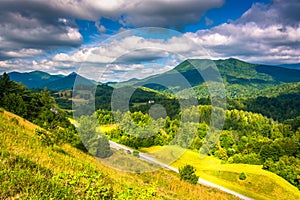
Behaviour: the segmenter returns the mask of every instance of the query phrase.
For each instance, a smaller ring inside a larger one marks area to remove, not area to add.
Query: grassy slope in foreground
[[[198,185],[194,186],[179,180],[178,175],[172,172],[161,170],[156,172],[139,174],[129,174],[106,167],[94,158],[68,145],[49,147],[42,146],[40,139],[35,134],[34,130],[39,127],[17,116],[5,111],[0,110],[0,199],[14,198],[49,199],[109,199],[110,196],[116,199],[219,199],[235,199],[235,197],[217,190]]]
[[[189,164],[195,167],[197,171],[196,173],[202,178],[209,181],[225,187],[247,196],[257,199],[268,199],[272,200],[276,199],[280,200],[285,199],[300,199],[300,193],[298,189],[279,176],[275,174],[262,169],[262,166],[258,165],[240,164],[221,164],[221,160],[214,157],[208,157],[200,158],[198,153],[188,150],[178,159],[178,160],[171,164],[174,167],[178,168],[183,166]],[[165,148],[156,146],[149,148],[143,148],[142,151],[148,152],[161,161],[165,160],[173,155],[181,154],[183,151],[179,147],[171,146]],[[246,180],[239,180],[239,176],[243,171],[247,176]]]

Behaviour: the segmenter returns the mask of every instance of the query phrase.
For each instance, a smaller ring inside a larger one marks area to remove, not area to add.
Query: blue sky
[[[185,24],[177,30],[175,27],[162,26],[165,27],[172,28],[184,33],[185,32],[195,32],[202,29],[209,29],[215,26],[235,20],[239,18],[245,12],[255,3],[261,3],[270,4],[270,0],[245,0],[247,1],[241,0],[227,0],[219,7],[208,10],[198,19],[195,23]],[[82,34],[84,43],[89,43],[93,41],[99,34],[103,34],[103,31],[99,31],[95,25],[95,21],[80,20],[76,20],[76,22],[79,27],[79,32]],[[121,24],[117,21],[106,18],[101,18],[100,23],[105,29],[105,33],[109,35],[115,34],[120,28],[136,28],[133,26],[125,26]]]
[[[5,1],[0,1],[0,72],[9,71],[26,71],[41,70],[46,72],[67,74],[76,71],[91,77],[96,74],[102,77],[101,81],[117,81],[126,80],[134,77],[141,78],[171,69],[186,58],[199,58],[222,59],[232,57],[254,63],[274,64],[291,63],[300,63],[300,2],[296,0],[138,0],[100,0],[96,1],[90,0],[68,0],[64,1],[56,0],[47,1],[15,0]],[[98,73],[94,73],[96,69]]]

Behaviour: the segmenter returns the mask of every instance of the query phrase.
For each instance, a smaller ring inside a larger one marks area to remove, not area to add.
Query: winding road
[[[198,181],[199,184],[218,189],[222,191],[233,195],[241,199],[246,200],[254,200],[251,198],[224,187],[208,181],[201,178],[199,178]],[[156,164],[161,166],[166,169],[179,173],[178,169],[171,166],[158,161],[156,159],[145,153],[139,153],[140,159]],[[133,153],[133,149],[115,142],[110,140],[109,141],[110,147],[114,149],[120,150],[129,151],[132,153]],[[74,124],[76,128],[78,125],[73,122],[70,123]]]
[[[248,197],[234,191],[221,186],[208,181],[201,178],[199,178],[198,181],[199,184],[204,185],[210,187],[216,188],[222,191],[233,195],[241,199],[246,200],[253,200],[252,198]],[[157,160],[149,155],[145,153],[139,153],[140,159],[156,164],[161,166],[162,167],[175,172],[178,173],[179,173],[178,169],[163,163]],[[110,146],[112,148],[119,150],[129,151],[132,153],[133,151],[134,150],[128,147],[117,143],[109,140]]]

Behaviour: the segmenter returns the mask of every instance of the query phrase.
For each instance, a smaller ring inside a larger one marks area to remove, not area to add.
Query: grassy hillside
[[[214,189],[198,185],[196,186],[180,181],[178,175],[172,172],[161,170],[153,173],[135,174],[130,174],[112,169],[102,164],[96,159],[68,145],[55,146],[51,147],[44,146],[39,137],[35,134],[35,130],[39,127],[11,113],[1,110],[0,116],[0,199],[13,199],[17,198],[30,199],[123,199],[200,199],[235,199],[237,198]]]
[[[300,199],[300,191],[282,178],[270,172],[263,170],[261,165],[235,164],[223,164],[222,161],[214,157],[208,156],[200,158],[198,153],[190,150],[187,150],[182,157],[173,163],[172,166],[179,168],[187,164],[194,166],[197,170],[196,172],[201,178],[223,186],[255,199],[267,199],[272,200],[276,199],[280,200],[284,199],[289,200]],[[159,155],[158,159],[163,161],[179,152],[184,152],[180,148],[176,147],[165,148],[157,146],[156,147],[144,148],[142,150],[153,154],[154,156]],[[243,171],[247,177],[245,180],[240,180],[239,176]],[[160,156],[163,155],[163,158]]]

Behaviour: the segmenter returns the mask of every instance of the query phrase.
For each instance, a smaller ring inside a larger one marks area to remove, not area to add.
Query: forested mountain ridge
[[[241,110],[246,110],[254,112],[263,114],[263,115],[278,121],[284,122],[285,120],[289,120],[289,123],[291,123],[291,118],[293,122],[300,115],[300,82],[295,83],[287,83],[269,87],[254,94],[251,97],[240,99],[237,98],[228,100],[229,108],[235,108]],[[300,126],[300,122],[298,118],[297,122],[293,123],[293,127],[296,129]]]
[[[7,74],[10,76],[10,79],[16,82],[19,82],[26,86],[27,88],[31,89],[35,88],[36,89],[44,89],[45,87],[50,90],[57,91],[69,90],[72,89],[75,83],[75,79],[77,84],[81,84],[88,85],[95,84],[95,81],[90,80],[74,72],[66,76],[62,75],[52,75],[48,73],[40,71],[34,71],[26,73],[28,72],[23,73],[17,72],[11,72]]]
[[[124,86],[143,86],[168,93],[177,92],[180,97],[188,97],[190,86],[194,89],[198,97],[198,98],[210,96],[209,95],[205,82],[216,81],[221,81],[216,79],[217,69],[218,69],[226,88],[227,96],[231,98],[240,97],[252,97],[253,94],[257,94],[262,90],[281,84],[287,83],[300,82],[300,70],[286,68],[278,66],[272,66],[248,63],[243,61],[232,58],[224,60],[192,59],[184,61],[173,69],[162,74],[152,76],[142,79],[133,79],[118,83],[108,84],[116,88]],[[38,88],[42,89],[46,87],[51,90],[58,91],[72,89],[76,78],[80,82],[84,84],[96,83],[75,73],[72,73],[67,76],[57,75],[51,75],[47,73],[38,71],[28,73],[23,73],[13,72],[9,73],[11,79],[17,82],[21,82],[29,88]],[[184,81],[187,81],[189,85],[185,85]],[[202,73],[206,75],[206,77],[202,77]]]
[[[269,87],[284,83],[300,82],[300,72],[299,70],[283,68],[283,67],[253,64],[242,61],[236,59],[230,58],[231,59],[221,60],[195,59],[187,60],[181,63],[173,69],[162,74],[156,75],[140,80],[134,80],[131,85],[144,85],[150,88],[162,91],[167,91],[171,88],[178,92],[178,95],[182,97],[187,97],[189,93],[189,88],[180,86],[180,80],[184,79],[188,81],[195,91],[198,97],[202,97],[209,96],[208,90],[204,82],[217,81],[221,81],[216,79],[217,68],[225,85],[227,96],[231,98],[238,97],[250,96],[260,91]],[[206,74],[205,81],[201,74]],[[164,86],[158,85],[165,82]],[[126,82],[127,86],[131,82]],[[122,86],[122,83],[118,84]]]
[[[40,71],[34,71],[26,73],[28,72],[23,73],[19,72],[11,72],[7,74],[10,76],[10,79],[16,82],[20,82],[25,85],[29,88],[39,88],[43,89],[44,86],[50,82],[57,80],[63,77],[63,75],[51,75],[48,73]]]

